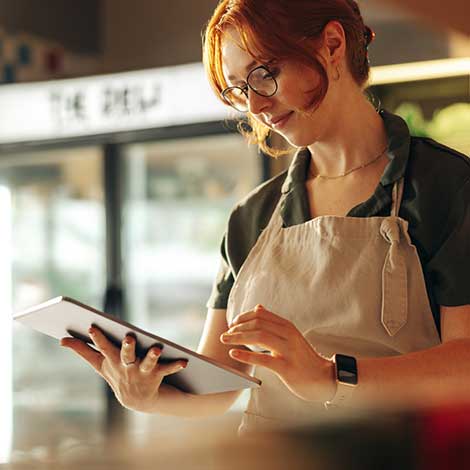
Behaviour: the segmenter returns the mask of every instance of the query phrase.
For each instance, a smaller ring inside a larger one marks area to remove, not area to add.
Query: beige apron
[[[386,217],[356,217],[320,216],[299,225],[283,227],[280,209],[283,197],[279,202],[267,227],[261,234],[241,268],[230,293],[227,309],[227,322],[231,321],[239,313],[253,309],[259,303],[269,310],[291,321],[320,353],[328,357],[336,353],[364,357],[376,357],[397,355],[437,346],[440,341],[428,299],[420,260],[408,234],[408,222],[398,216],[403,190],[403,178],[394,184],[391,215]],[[325,413],[322,404],[303,401],[292,394],[276,375],[266,368],[258,367],[254,374],[263,382],[261,387],[252,391],[239,433],[261,429],[267,426],[301,423],[319,413]]]

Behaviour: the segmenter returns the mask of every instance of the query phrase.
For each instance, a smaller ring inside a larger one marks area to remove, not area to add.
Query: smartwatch
[[[328,409],[338,407],[347,404],[354,390],[358,383],[357,362],[354,357],[340,354],[334,354],[333,361],[335,365],[337,389],[335,394],[332,399],[324,403],[325,408]]]

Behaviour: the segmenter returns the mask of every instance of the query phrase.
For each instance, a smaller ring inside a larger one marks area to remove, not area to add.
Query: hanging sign
[[[25,142],[86,136],[222,120],[229,117],[230,110],[218,101],[208,83],[202,64],[197,63],[180,66],[82,78],[24,84],[4,85],[0,87],[0,144]]]

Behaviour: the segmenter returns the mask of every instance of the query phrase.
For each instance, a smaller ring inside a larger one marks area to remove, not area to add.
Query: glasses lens
[[[248,109],[247,97],[241,88],[232,88],[225,91],[223,96],[228,103],[232,106],[238,110],[245,113]]]
[[[273,95],[276,92],[277,86],[275,79],[270,71],[262,67],[260,67],[252,71],[249,76],[248,79],[249,86],[260,95],[268,97]]]

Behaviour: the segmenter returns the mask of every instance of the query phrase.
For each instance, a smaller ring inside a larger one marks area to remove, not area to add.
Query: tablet
[[[165,362],[181,359],[189,360],[187,367],[181,371],[165,377],[163,382],[172,385],[185,392],[193,394],[207,394],[238,390],[257,387],[261,385],[261,381],[239,371],[163,338],[143,330],[114,316],[107,314],[73,299],[60,296],[13,315],[14,320],[59,340],[64,337],[71,336],[82,340],[94,346],[88,334],[88,329],[92,324],[101,329],[110,341],[120,348],[125,335],[129,333],[136,338],[136,353],[137,357],[143,357],[149,348],[157,345],[162,348],[162,354],[159,360]]]

